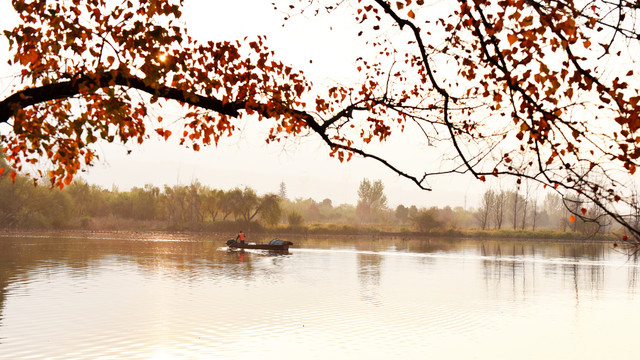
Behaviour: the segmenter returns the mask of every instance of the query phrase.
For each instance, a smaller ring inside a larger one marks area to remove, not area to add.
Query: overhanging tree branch
[[[41,103],[49,101],[70,98],[88,92],[94,92],[102,88],[117,86],[121,86],[140,90],[149,94],[177,101],[237,118],[240,109],[244,109],[246,104],[242,102],[231,103],[224,103],[220,100],[212,97],[207,97],[170,87],[147,83],[142,79],[129,75],[124,72],[115,70],[98,75],[81,75],[69,80],[51,84],[28,88],[14,93],[0,102],[0,122],[6,122],[19,110]],[[16,132],[21,131],[17,127]]]

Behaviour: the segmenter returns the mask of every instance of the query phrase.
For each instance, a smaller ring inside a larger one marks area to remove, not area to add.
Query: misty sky
[[[280,182],[286,183],[289,199],[310,197],[318,201],[328,198],[336,205],[342,203],[356,204],[358,185],[363,178],[383,180],[390,207],[400,204],[422,207],[464,206],[468,208],[477,206],[485,185],[467,175],[454,175],[438,178],[430,182],[433,192],[424,191],[408,180],[401,178],[375,161],[355,158],[350,162],[341,164],[338,160],[329,157],[329,149],[315,136],[292,139],[285,143],[267,145],[264,140],[268,129],[249,117],[242,120],[245,126],[232,137],[224,139],[218,147],[212,146],[206,147],[197,152],[177,145],[177,138],[168,142],[152,139],[142,145],[102,144],[97,147],[101,159],[82,176],[89,182],[109,188],[115,185],[121,190],[150,183],[157,185],[184,185],[196,181],[214,188],[225,189],[247,186],[254,188],[259,194],[278,191]],[[268,36],[267,45],[276,52],[277,59],[305,72],[307,78],[317,83],[348,80],[354,73],[354,62],[364,39],[358,38],[352,20],[328,22],[329,17],[310,18],[302,16],[294,17],[282,28],[282,14],[273,10],[268,1],[258,0],[214,1],[186,0],[183,19],[192,36],[199,40],[232,40],[264,34]],[[420,144],[408,142],[410,146],[401,146],[397,141],[379,149],[383,154],[399,160],[402,170],[410,172],[419,170],[422,161],[439,161],[433,148],[427,150]],[[4,98],[10,95],[16,72],[6,65],[8,43],[3,35],[0,41],[1,60],[0,71],[0,97]],[[5,0],[0,7],[2,30],[10,28],[17,21],[9,1]],[[0,132],[6,133],[10,127],[2,124]]]

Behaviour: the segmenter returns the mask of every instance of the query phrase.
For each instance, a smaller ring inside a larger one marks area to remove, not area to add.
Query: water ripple
[[[298,248],[289,250],[293,253],[313,253],[336,254],[340,253],[345,254],[362,254],[396,257],[434,259],[457,260],[484,260],[509,263],[532,263],[547,264],[570,265],[599,266],[616,266],[634,268],[640,268],[640,264],[628,261],[624,256],[609,261],[601,260],[561,258],[546,257],[516,256],[477,255],[462,253],[423,253],[407,252],[385,251],[370,251],[351,249],[305,249]]]
[[[586,339],[579,344],[596,354],[603,342],[597,337],[624,321],[640,322],[635,289],[616,279],[637,265],[568,258],[513,256],[483,256],[471,253],[416,253],[385,251],[291,249],[292,256],[271,256],[263,252],[230,253],[218,250],[217,244],[190,243],[165,245],[141,242],[136,248],[110,240],[87,247],[70,247],[9,268],[4,264],[0,326],[0,359],[158,359],[177,358],[234,359],[328,359],[516,358],[524,354],[509,349],[529,346],[528,338],[538,337],[564,344],[575,344],[578,338]],[[96,247],[108,249],[92,257],[81,255]],[[536,358],[551,358],[543,349],[533,349]],[[563,347],[553,349],[564,358]],[[616,336],[624,337],[626,332],[616,332]]]

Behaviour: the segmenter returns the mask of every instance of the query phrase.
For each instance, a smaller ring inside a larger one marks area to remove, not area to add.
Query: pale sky
[[[141,145],[103,144],[98,147],[101,159],[81,177],[90,182],[110,189],[114,184],[121,190],[150,183],[160,186],[180,184],[184,185],[196,180],[211,187],[227,190],[239,186],[249,186],[261,194],[278,191],[280,182],[284,181],[290,199],[310,197],[318,201],[328,198],[336,205],[342,203],[356,204],[358,185],[363,178],[383,180],[389,205],[394,208],[399,204],[429,207],[460,206],[475,207],[486,185],[468,175],[443,176],[430,183],[433,192],[422,191],[413,183],[396,175],[390,170],[373,160],[355,158],[346,164],[329,157],[329,149],[315,136],[293,139],[284,144],[265,144],[265,127],[247,117],[243,122],[247,125],[232,137],[224,139],[219,145],[206,147],[197,152],[177,146],[175,140],[167,142],[152,139]],[[357,30],[350,29],[354,21],[327,21],[327,17],[312,18],[294,17],[282,28],[282,15],[274,11],[269,1],[259,0],[212,1],[208,0],[186,0],[183,19],[191,35],[200,40],[224,40],[264,34],[268,36],[267,45],[276,52],[277,59],[305,72],[306,76],[316,84],[330,84],[334,81],[345,81],[354,75],[354,63],[359,54],[363,39],[357,37]],[[382,152],[397,160],[408,173],[421,170],[420,161],[440,161],[428,152],[421,152],[422,146],[410,140],[397,141],[382,148]],[[13,71],[6,65],[8,44],[3,35],[0,41],[0,98],[10,96]],[[9,0],[3,0],[0,11],[3,30],[11,27],[15,20]],[[8,125],[0,126],[0,132],[8,132]]]

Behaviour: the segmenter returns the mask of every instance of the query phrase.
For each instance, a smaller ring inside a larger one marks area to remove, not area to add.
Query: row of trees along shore
[[[225,190],[211,188],[200,183],[159,187],[149,184],[126,191],[120,191],[115,187],[108,190],[79,179],[63,189],[35,186],[29,177],[17,176],[14,182],[7,177],[0,177],[0,228],[9,229],[171,230],[234,232],[241,227],[251,232],[354,234],[387,233],[415,233],[433,235],[473,235],[472,230],[488,235],[496,234],[532,237],[562,237],[575,238],[610,233],[613,229],[603,220],[601,224],[587,223],[579,219],[570,222],[571,214],[558,195],[548,193],[542,202],[515,191],[486,191],[477,208],[421,207],[400,204],[394,208],[388,207],[383,182],[363,179],[359,186],[357,205],[347,204],[334,205],[330,198],[319,201],[309,198],[288,199],[284,181],[277,192],[259,195],[250,187]],[[0,158],[0,166],[6,167]]]

